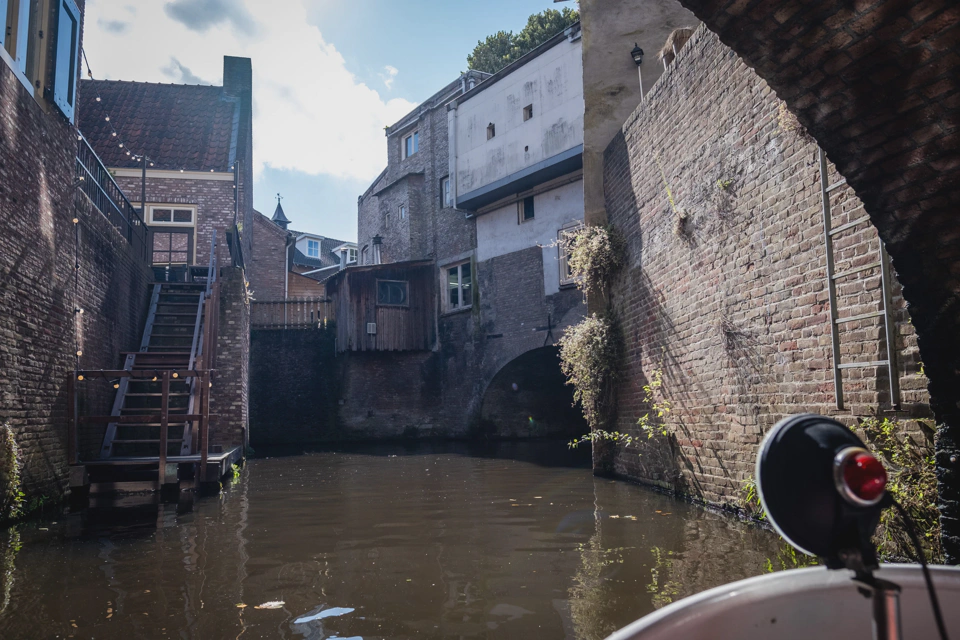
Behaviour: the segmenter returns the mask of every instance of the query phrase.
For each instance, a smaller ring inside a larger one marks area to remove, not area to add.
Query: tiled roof
[[[295,249],[293,257],[293,265],[308,267],[315,269],[329,266],[338,265],[340,259],[338,254],[333,253],[334,249],[344,244],[353,244],[346,241],[321,237],[320,240],[320,258],[310,257]],[[291,231],[296,235],[305,235],[301,232]]]
[[[144,153],[154,164],[153,169],[200,171],[229,171],[234,159],[239,117],[239,100],[224,95],[220,86],[174,85],[120,81],[84,80],[80,83],[79,100],[79,128],[106,166],[117,168],[140,166],[125,152]],[[129,149],[118,147],[121,139]],[[114,129],[119,135],[111,136]]]

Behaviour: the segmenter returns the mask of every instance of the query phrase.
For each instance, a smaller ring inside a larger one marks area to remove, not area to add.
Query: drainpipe
[[[458,110],[456,101],[450,104],[453,115],[453,120],[452,127],[450,156],[452,159],[451,175],[450,175],[452,195],[453,207],[458,209],[458,182],[457,178],[458,162],[457,130],[458,120]]]

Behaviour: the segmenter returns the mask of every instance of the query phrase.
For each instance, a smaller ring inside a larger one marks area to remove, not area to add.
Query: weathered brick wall
[[[250,358],[250,438],[253,448],[263,445],[317,442],[340,438],[337,428],[337,410],[340,397],[338,364],[335,359],[335,331],[319,329],[299,330],[254,330],[251,337]]]
[[[67,377],[74,369],[79,342],[81,368],[112,368],[120,366],[120,351],[138,347],[146,301],[148,270],[132,253],[131,247],[100,213],[73,188],[77,139],[72,127],[54,109],[47,113],[26,91],[5,63],[0,63],[0,286],[0,366],[4,379],[0,396],[0,419],[10,423],[23,452],[25,490],[29,495],[58,493],[66,489]],[[113,388],[89,382],[81,407],[100,410],[111,402]]]
[[[286,231],[261,214],[255,214],[254,221],[256,241],[246,263],[247,276],[255,299],[263,301],[284,299],[286,283],[287,259]]]
[[[809,411],[833,415],[847,422],[876,411],[886,400],[886,380],[878,367],[845,374],[848,410],[835,409],[817,149],[781,119],[780,104],[769,87],[714,35],[701,27],[605,152],[606,209],[610,222],[622,230],[628,240],[628,265],[612,287],[611,301],[623,324],[628,356],[625,381],[620,385],[618,430],[640,436],[641,449],[620,450],[612,461],[614,473],[676,489],[712,503],[734,503],[741,495],[743,481],[751,475],[761,435],[785,415]],[[907,415],[928,416],[925,382],[919,371],[915,338],[899,294],[895,295],[899,363]],[[885,354],[880,322],[871,319],[845,325],[841,334],[843,362],[873,360]],[[663,375],[662,397],[673,404],[667,423],[676,439],[646,439],[635,423],[648,409],[642,388],[660,370]],[[879,278],[875,269],[839,281],[841,317],[878,310]],[[873,227],[836,237],[837,271],[876,262],[877,240]],[[834,195],[835,226],[858,217],[860,204],[852,193],[841,190]]]
[[[221,272],[221,284],[218,347],[216,359],[216,372],[211,393],[211,413],[218,416],[212,423],[210,431],[210,445],[223,445],[224,449],[236,446],[246,446],[249,441],[249,391],[250,325],[250,308],[246,293],[243,271],[233,267],[222,267]]]
[[[225,233],[233,224],[235,208],[233,182],[224,180],[203,180],[197,179],[161,178],[148,176],[146,183],[146,203],[157,204],[188,204],[197,206],[197,218],[194,236],[196,264],[203,265],[208,264],[212,234],[215,228],[217,234],[218,248],[218,259],[221,264],[230,264],[230,260]],[[126,177],[116,177],[117,183],[131,201],[140,201],[142,187],[140,178]]]

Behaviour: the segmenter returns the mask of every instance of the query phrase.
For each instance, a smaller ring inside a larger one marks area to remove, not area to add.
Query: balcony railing
[[[78,142],[76,176],[80,188],[93,204],[117,229],[130,243],[138,256],[148,260],[148,230],[137,210],[131,205],[107,169],[86,140],[81,135]]]

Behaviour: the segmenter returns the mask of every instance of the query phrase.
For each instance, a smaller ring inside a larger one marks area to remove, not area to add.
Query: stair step
[[[122,444],[160,444],[160,439],[133,439],[127,440],[113,439],[113,445]],[[183,442],[184,438],[168,438],[167,443]]]
[[[128,393],[124,395],[127,397],[161,397],[162,393]],[[187,392],[179,393],[181,392],[172,393],[168,393],[169,397],[189,397],[191,394]]]

